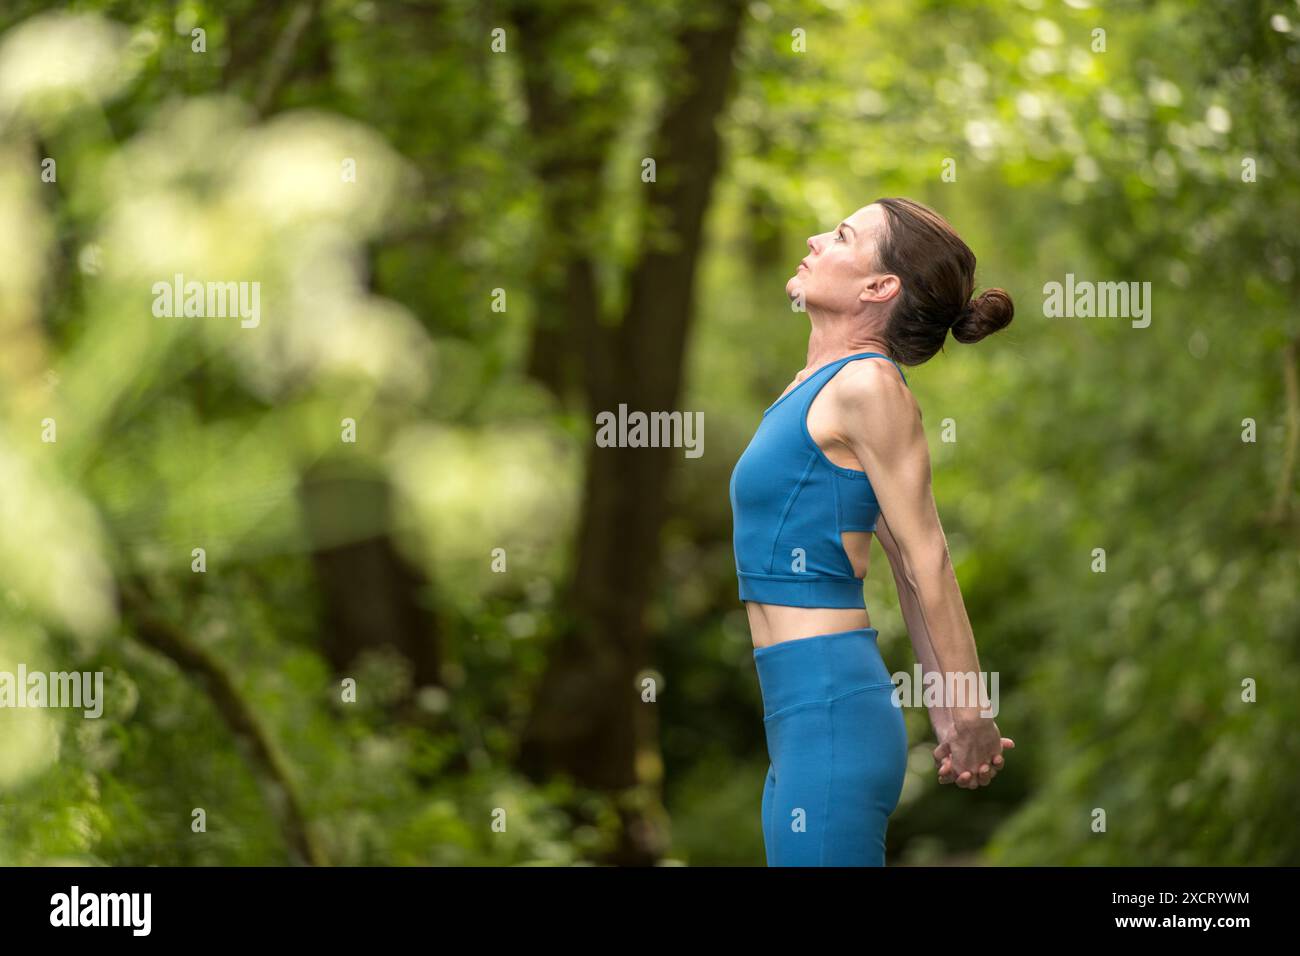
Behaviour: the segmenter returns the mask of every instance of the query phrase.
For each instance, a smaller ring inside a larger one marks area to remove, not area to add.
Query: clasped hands
[[[944,728],[939,744],[933,752],[940,784],[955,783],[962,789],[974,789],[988,785],[1005,765],[1002,750],[1015,748],[1012,738],[1002,737],[993,719],[984,718],[962,725],[951,725]]]

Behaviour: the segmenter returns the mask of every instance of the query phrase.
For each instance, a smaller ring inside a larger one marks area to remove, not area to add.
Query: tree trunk
[[[667,838],[654,810],[659,798],[657,722],[636,678],[651,663],[650,638],[643,621],[658,567],[668,479],[680,448],[590,448],[575,572],[568,584],[566,608],[573,614],[556,638],[519,751],[520,768],[537,777],[566,772],[578,783],[622,794],[623,834],[608,863],[651,864],[663,854]],[[692,25],[681,34],[683,85],[670,99],[656,135],[657,183],[650,183],[647,222],[659,224],[671,241],[660,234],[647,235],[632,276],[627,310],[600,367],[584,378],[589,412],[616,411],[620,403],[645,412],[678,410],[703,220],[721,157],[715,123],[727,100],[742,9],[739,3],[723,0],[708,23]]]
[[[312,559],[324,605],[320,647],[336,673],[346,675],[364,650],[392,648],[410,663],[413,689],[440,684],[441,657],[437,622],[424,601],[425,577],[398,549],[391,537],[390,490],[382,474],[360,474],[338,463],[320,462],[303,475],[299,489],[312,549]]]

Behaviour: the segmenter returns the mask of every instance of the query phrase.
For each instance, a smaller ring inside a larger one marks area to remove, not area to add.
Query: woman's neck
[[[888,355],[888,350],[883,340],[862,316],[830,317],[814,318],[809,337],[806,370],[811,371],[844,356],[873,351]]]

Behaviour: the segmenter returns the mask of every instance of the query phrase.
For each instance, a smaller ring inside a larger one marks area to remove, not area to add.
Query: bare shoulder
[[[904,382],[896,367],[885,359],[866,359],[848,363],[835,377],[834,397],[837,409],[847,415],[850,420],[891,421],[902,424],[919,418],[919,407],[911,390]]]
[[[852,362],[837,375],[834,402],[837,437],[856,453],[869,472],[874,461],[922,460],[927,453],[918,403],[893,364],[882,359]]]

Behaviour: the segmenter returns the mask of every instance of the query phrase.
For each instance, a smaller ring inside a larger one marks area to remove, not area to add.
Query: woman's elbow
[[[941,535],[937,540],[929,541],[920,546],[909,549],[906,559],[906,580],[914,592],[919,593],[931,586],[938,586],[952,574],[952,563],[946,542]]]

